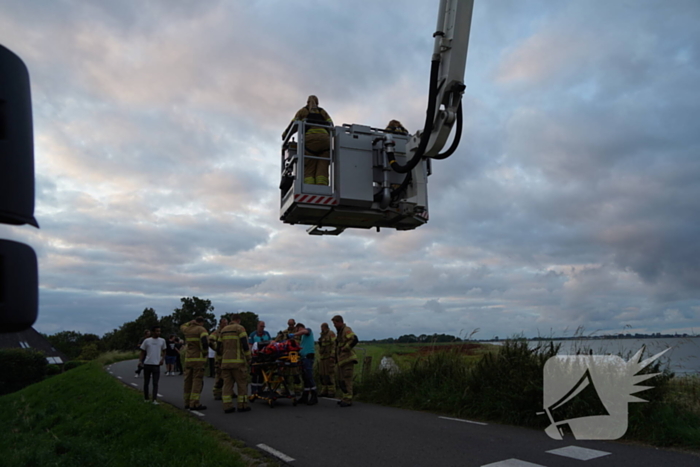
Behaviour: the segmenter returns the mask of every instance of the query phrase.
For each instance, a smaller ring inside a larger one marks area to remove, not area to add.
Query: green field
[[[216,430],[187,413],[165,404],[158,405],[144,404],[142,394],[125,386],[104,371],[99,362],[92,362],[28,387],[18,392],[0,397],[0,450],[3,454],[1,465],[10,467],[47,466],[165,466],[182,465],[223,467],[277,465],[254,449],[246,448],[242,442],[233,440],[226,434]]]
[[[383,357],[391,357],[401,369],[408,369],[418,357],[425,356],[431,352],[446,349],[451,349],[464,344],[466,342],[452,343],[401,343],[381,344],[365,342],[360,342],[355,349],[361,364],[365,356],[372,357],[371,368],[370,372],[377,370]],[[463,355],[465,363],[470,364],[479,360],[484,354],[488,353],[497,352],[498,346],[478,343],[476,348],[468,354]]]

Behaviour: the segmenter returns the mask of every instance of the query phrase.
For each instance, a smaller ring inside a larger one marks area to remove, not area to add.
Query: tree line
[[[145,308],[141,314],[134,320],[125,323],[118,328],[106,333],[102,337],[88,333],[84,334],[76,331],[64,331],[51,335],[44,335],[53,347],[61,351],[71,360],[91,360],[98,357],[101,353],[112,350],[123,351],[135,350],[143,337],[145,330],[149,330],[154,326],[161,326],[161,337],[167,338],[171,335],[182,337],[179,326],[201,315],[205,320],[205,326],[211,331],[217,327],[217,321],[211,301],[194,296],[180,298],[181,306],[174,309],[172,314],[165,316],[159,317],[153,308]],[[408,334],[395,338],[391,338],[369,341],[373,343],[438,343],[459,342],[463,341],[460,337],[444,334],[420,335]],[[247,311],[240,313],[241,323],[250,335],[256,328],[259,317],[255,312]],[[229,313],[221,316],[229,319],[233,313]]]
[[[171,335],[182,337],[179,326],[201,315],[205,320],[205,325],[210,331],[215,329],[217,325],[217,319],[213,312],[215,308],[208,299],[201,299],[195,296],[180,298],[181,306],[173,310],[172,314],[165,316],[159,317],[153,308],[145,308],[139,317],[132,321],[126,322],[118,328],[106,333],[101,337],[91,333],[84,334],[74,331],[64,331],[51,335],[44,335],[53,347],[61,351],[71,360],[91,360],[97,357],[102,352],[113,350],[124,351],[135,350],[146,330],[150,330],[154,326],[161,326],[161,337],[167,338]],[[248,311],[240,313],[241,323],[250,334],[255,330],[259,318],[256,313]],[[229,318],[234,313],[228,313],[221,317]]]
[[[438,334],[436,333],[431,335],[422,334],[418,336],[411,334],[403,335],[396,339],[392,338],[388,338],[379,340],[372,340],[371,343],[439,343],[460,342],[463,340],[459,337],[445,334]]]

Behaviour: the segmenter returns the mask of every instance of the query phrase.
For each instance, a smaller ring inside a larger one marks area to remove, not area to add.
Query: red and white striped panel
[[[338,205],[338,200],[331,196],[325,196],[302,194],[295,194],[295,202],[310,204],[331,205]]]
[[[424,211],[416,214],[417,216],[425,219],[426,221],[429,220],[429,215],[427,211]]]

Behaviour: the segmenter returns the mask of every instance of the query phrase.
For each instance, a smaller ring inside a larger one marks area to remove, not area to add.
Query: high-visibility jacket
[[[344,324],[342,328],[338,330],[338,333],[336,339],[336,362],[339,367],[350,363],[355,364],[359,362],[353,349],[357,343],[358,339],[350,327]]]
[[[223,344],[223,351],[221,368],[223,369],[240,367],[242,364],[246,364],[251,358],[251,354],[248,342],[248,337],[244,327],[239,324],[234,323],[228,325],[221,330],[220,334],[220,338]]]
[[[408,131],[402,126],[387,126],[385,130],[385,132],[396,134],[408,135]]]
[[[289,337],[289,334],[293,334],[295,331],[295,327],[289,327],[285,330],[283,330],[279,331],[274,341],[281,342],[285,341],[289,339],[293,339],[299,342],[300,337],[296,336],[292,338]]]
[[[306,134],[329,134],[328,128],[318,127],[314,127],[312,123],[316,123],[326,125],[333,125],[333,121],[327,112],[323,109],[319,107],[312,112],[308,107],[304,107],[298,111],[293,120],[294,121],[299,120],[303,120],[307,122],[306,129]]]
[[[185,367],[196,368],[201,368],[205,367],[208,354],[208,350],[202,341],[204,338],[205,344],[208,334],[207,330],[202,326],[194,323],[186,323],[181,326],[181,329],[185,336],[186,346]]]
[[[330,358],[335,356],[336,334],[329,329],[325,331],[322,331],[319,340],[319,355],[322,360]]]
[[[216,362],[220,362],[222,358],[222,343],[220,337],[220,333],[222,328],[219,328],[213,332],[208,336],[209,347],[216,352],[215,359]]]

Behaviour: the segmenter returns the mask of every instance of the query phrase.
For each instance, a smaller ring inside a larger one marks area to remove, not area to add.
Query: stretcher
[[[290,346],[278,346],[271,344],[261,351],[253,355],[251,374],[262,376],[262,384],[258,391],[249,396],[249,401],[254,402],[258,399],[265,401],[271,409],[275,406],[278,399],[291,399],[293,407],[297,405],[297,401],[301,394],[294,389],[300,385],[302,371],[300,354],[295,350],[288,350]]]

